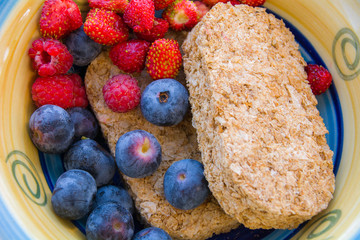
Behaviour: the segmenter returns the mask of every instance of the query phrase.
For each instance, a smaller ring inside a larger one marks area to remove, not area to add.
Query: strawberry
[[[113,63],[121,70],[128,73],[141,72],[145,67],[145,63],[146,55],[149,49],[150,43],[146,41],[142,40],[128,40],[130,41],[119,43],[112,47],[109,53],[109,56]]]
[[[42,8],[40,20],[40,32],[43,37],[48,37],[58,39],[60,39],[74,30],[78,29],[82,24],[82,19],[80,11],[78,6],[71,0],[46,0]]]
[[[311,87],[312,91],[314,95],[319,95],[325,92],[330,86],[332,82],[332,77],[328,70],[326,69],[322,66],[314,64],[309,64],[305,67],[305,71],[307,72],[308,77],[308,81]]]
[[[107,45],[113,45],[120,42],[126,41],[129,37],[129,31],[127,27],[123,21],[121,17],[114,12],[106,9],[93,8],[89,12],[86,18],[84,25],[84,31],[91,39],[100,44]]]
[[[55,39],[47,38],[41,38],[33,41],[32,46],[28,51],[29,57],[31,58],[33,67],[38,73],[41,76],[50,76],[54,75],[63,74],[67,72],[71,67],[73,63],[73,58],[66,46],[59,41]]]
[[[166,20],[159,18],[155,18],[153,27],[150,30],[139,33],[135,33],[138,38],[151,42],[152,42],[158,39],[163,38],[168,30],[169,26],[169,24]]]
[[[166,39],[162,38],[155,41],[150,47],[146,60],[146,67],[149,74],[154,80],[166,78],[175,78],[178,73],[182,63],[182,57],[180,52],[179,45],[177,41],[172,39]]]
[[[200,21],[205,14],[209,11],[209,7],[208,7],[202,2],[198,1],[194,1],[195,6],[196,4],[197,12],[198,20]]]
[[[85,107],[89,104],[86,95],[84,86],[80,76],[76,74],[70,74],[68,75],[59,75],[48,77],[38,77],[35,81],[32,86],[32,98],[38,108],[39,107],[47,104],[51,104],[59,106],[65,109],[72,107]]]
[[[211,7],[218,3],[219,2],[225,3],[229,1],[230,0],[201,0],[202,2]]]
[[[113,11],[120,14],[123,14],[129,2],[128,0],[88,0],[89,6],[91,8],[102,8]]]
[[[142,32],[148,30],[150,30],[153,26],[153,24],[155,16],[155,9],[153,0],[131,0],[126,9],[125,10],[123,17],[124,18],[124,22],[136,32]]]
[[[260,6],[264,4],[266,0],[238,0],[243,4],[247,4],[247,5],[255,7]]]
[[[169,5],[175,1],[176,0],[154,0],[155,10],[160,10],[164,9],[169,6]]]
[[[195,4],[192,1],[188,0],[176,0],[175,2],[171,4],[168,8],[165,9],[162,15],[164,19],[165,19],[169,22],[170,28],[171,28],[177,31],[185,30],[189,30],[193,27],[198,23],[197,9]]]

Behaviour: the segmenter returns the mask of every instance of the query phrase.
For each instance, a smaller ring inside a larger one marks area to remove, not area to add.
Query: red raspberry
[[[131,0],[126,9],[125,10],[123,17],[124,18],[124,22],[136,32],[140,32],[144,31],[149,30],[153,27],[153,23],[155,16],[155,9],[153,0]]]
[[[175,0],[177,1],[173,2],[170,6],[165,9],[162,15],[164,19],[165,19],[169,22],[170,28],[171,28],[177,31],[188,30],[189,30],[197,24],[199,20],[198,18],[196,5],[192,1],[188,0]]]
[[[178,73],[182,63],[182,58],[178,43],[176,40],[170,39],[159,39],[151,44],[147,57],[146,62],[147,71],[153,80],[167,78],[175,78]]]
[[[163,38],[168,30],[169,26],[169,24],[166,20],[159,18],[155,18],[153,28],[150,30],[139,33],[137,32],[135,33],[138,38],[151,42],[152,42],[158,39]]]
[[[71,74],[69,75],[58,75],[50,77],[38,77],[32,86],[32,98],[35,103],[37,107],[48,104],[56,105],[65,109],[72,107],[85,107],[89,104],[86,95],[84,86],[80,76],[76,74]]]
[[[198,1],[194,1],[195,6],[196,4],[197,11],[198,21],[200,21],[205,14],[209,11],[209,7],[208,7],[202,2]]]
[[[89,6],[91,8],[103,8],[114,11],[115,12],[121,14],[123,14],[129,2],[128,0],[88,0]]]
[[[121,17],[114,12],[106,9],[93,8],[89,12],[86,18],[84,25],[84,31],[91,39],[100,44],[107,45],[113,45],[120,42],[126,41],[129,37],[129,31],[127,27],[123,21]]]
[[[63,37],[73,31],[81,27],[82,23],[82,19],[81,14],[79,8],[75,2],[71,0],[46,0],[43,6],[40,19],[40,32],[43,37],[49,37],[59,39]]]
[[[109,53],[109,56],[113,63],[121,70],[128,73],[141,72],[145,67],[145,61],[147,53],[149,49],[150,43],[146,41],[142,40],[129,40],[129,41],[118,44],[112,47]]]
[[[121,113],[129,111],[136,107],[140,102],[141,95],[137,80],[131,76],[123,74],[120,74],[113,77],[107,81],[102,90],[105,102],[110,109],[115,112],[121,112]]]
[[[322,66],[314,64],[309,64],[305,67],[305,71],[307,72],[308,77],[308,81],[311,87],[312,91],[314,95],[319,95],[325,92],[330,86],[332,82],[332,76],[329,71]]]
[[[66,46],[59,41],[54,39],[49,39],[42,38],[35,40],[32,44],[32,48],[29,49],[28,53],[32,61],[33,67],[38,73],[41,76],[50,76],[58,74],[63,74],[67,72],[71,67],[73,63],[73,58],[69,51],[68,51]]]

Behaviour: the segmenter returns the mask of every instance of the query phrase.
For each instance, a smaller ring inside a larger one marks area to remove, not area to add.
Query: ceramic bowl
[[[318,97],[318,108],[329,131],[327,135],[328,144],[334,152],[334,171],[336,175],[336,188],[334,197],[327,209],[295,230],[249,230],[241,227],[227,234],[212,237],[214,239],[360,239],[360,233],[360,129],[360,0],[268,0],[264,6],[284,21],[294,34],[304,58],[309,63],[321,64],[327,67],[333,75],[333,83],[328,91]],[[33,40],[39,37],[38,23],[43,0],[0,0],[0,120],[0,136],[1,140],[0,155],[0,239],[85,239],[83,223],[63,220],[55,215],[51,206],[51,193],[56,179],[62,171],[60,156],[39,153],[30,140],[28,133],[28,121],[35,108],[32,102],[30,92],[31,85],[36,76],[32,68],[27,52]],[[88,9],[87,0],[77,1],[84,14]]]

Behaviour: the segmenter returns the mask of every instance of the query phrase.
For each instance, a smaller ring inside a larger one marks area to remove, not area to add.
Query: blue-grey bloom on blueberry
[[[165,174],[164,179],[164,191],[165,197],[170,204],[175,207],[179,209],[186,210],[194,209],[200,205],[206,200],[210,193],[207,182],[204,175],[204,169],[203,164],[195,160],[191,159],[183,159],[172,164],[168,169]]]
[[[105,203],[95,208],[89,216],[86,223],[86,234],[87,240],[111,240],[115,239],[128,240],[132,239],[134,232],[134,224],[132,216],[127,210],[116,203]]]
[[[142,178],[150,175],[156,171],[159,166],[161,162],[161,147],[159,143],[155,137],[150,133],[143,130],[135,130],[126,133],[119,138],[117,144],[116,143],[115,157],[117,165],[121,172],[127,176],[134,178]]]
[[[149,227],[142,230],[135,234],[133,239],[131,240],[172,240],[172,239],[168,233],[162,229],[160,228],[153,227]]]
[[[99,206],[105,203],[112,202],[118,203],[120,205],[126,209],[132,214],[134,211],[134,206],[133,201],[128,192],[124,189],[120,187],[112,185],[108,185],[102,187],[98,189],[93,206],[94,209]]]
[[[150,122],[156,125],[161,126],[171,126],[180,123],[183,119],[189,108],[189,102],[188,100],[189,96],[188,92],[184,86],[179,82],[173,79],[159,79],[149,84],[142,93],[140,105],[143,116]]]
[[[104,149],[95,141],[91,139],[84,139],[78,141],[71,146],[64,156],[64,166],[66,170],[75,169],[80,169],[89,172],[95,179],[98,186],[102,186],[108,184],[114,176],[116,169],[116,165],[113,156]]]
[[[98,124],[96,119],[94,115],[88,110],[84,108],[80,107],[75,107],[67,109],[67,111],[70,115],[75,127],[75,139],[78,140],[82,138],[80,137],[84,137],[93,139],[97,136],[98,130]]]
[[[74,169],[65,172],[58,178],[56,182],[51,200],[52,205],[53,209],[57,215],[61,217],[66,219],[75,220],[79,219],[83,217],[90,212],[96,193],[97,189],[95,179],[87,172],[82,170]]]
[[[56,154],[62,153],[66,151],[73,141],[74,136],[75,132],[75,128],[70,116],[64,109],[58,106],[54,105],[44,105],[34,111],[29,120],[30,137],[35,146],[41,151],[45,153]]]
[[[91,63],[91,61],[97,57],[100,53],[102,49],[102,45],[95,42],[86,35],[83,29],[83,25],[80,28],[73,32],[68,35],[64,41],[64,43],[72,56],[73,56],[73,64],[77,65],[78,66],[85,66]]]

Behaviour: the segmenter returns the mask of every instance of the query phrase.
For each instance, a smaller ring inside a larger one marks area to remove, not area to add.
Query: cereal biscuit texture
[[[189,113],[185,120],[177,126],[171,127],[158,127],[148,122],[142,115],[139,106],[127,113],[114,113],[105,104],[102,93],[102,87],[109,78],[122,72],[112,63],[108,56],[108,52],[103,52],[94,60],[88,68],[85,79],[86,91],[91,105],[101,126],[101,130],[107,140],[112,153],[115,154],[115,148],[118,138],[125,133],[132,130],[141,129],[152,133],[158,140],[162,147],[162,162],[158,170],[152,175],[145,178],[137,179],[124,176],[125,181],[128,185],[136,207],[139,211],[145,223],[163,229],[171,235],[173,239],[205,239],[211,237],[214,233],[217,234],[229,231],[239,225],[238,221],[225,214],[217,202],[212,196],[203,204],[196,209],[187,211],[179,210],[173,207],[166,201],[163,191],[163,177],[168,167],[174,162],[186,158],[201,159],[197,144],[196,132],[191,123],[191,114]],[[135,76],[139,83],[141,91],[152,81],[149,75],[144,71],[139,75]],[[185,76],[182,71],[176,79],[185,84]]]
[[[186,75],[193,115],[193,125],[196,129],[200,149],[205,167],[205,174],[213,194],[225,211],[249,228],[269,228],[291,229],[325,209],[331,199],[335,187],[332,160],[333,153],[326,142],[325,135],[327,131],[316,107],[317,101],[311,91],[304,68],[306,64],[301,56],[293,35],[285,26],[283,22],[277,19],[262,8],[254,8],[243,5],[233,6],[221,3],[216,5],[188,35],[182,46],[184,53],[184,68]]]

